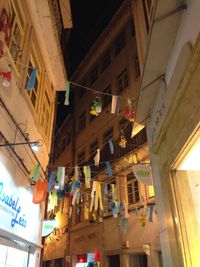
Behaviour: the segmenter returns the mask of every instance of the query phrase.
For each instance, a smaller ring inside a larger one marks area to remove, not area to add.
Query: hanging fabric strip
[[[114,154],[114,147],[113,143],[111,139],[108,140],[111,154]]]
[[[93,182],[93,183],[91,195],[90,209],[90,211],[91,213],[93,208],[94,202],[94,196],[96,189],[96,181]]]
[[[85,221],[88,221],[89,219],[89,209],[87,205],[85,205],[84,208],[84,217]]]
[[[112,99],[111,110],[111,114],[115,114],[117,105],[118,97],[119,96],[113,95],[112,94]]]
[[[57,172],[57,181],[59,185],[60,185],[62,174],[62,167],[58,167]]]
[[[112,171],[111,166],[109,161],[106,161],[106,166],[109,177],[112,177]]]
[[[85,184],[86,188],[90,188],[92,186],[90,185],[91,179],[91,171],[90,166],[85,166],[84,165],[83,170],[85,177]]]
[[[95,166],[99,167],[97,166],[99,166],[100,158],[100,149],[98,148],[96,152],[96,154],[94,158]]]
[[[104,184],[104,196],[107,197],[108,195],[108,184]]]
[[[77,180],[79,179],[79,170],[78,166],[75,166],[74,175],[74,179]]]
[[[48,192],[50,192],[53,186],[53,185],[55,178],[55,172],[53,171],[51,171],[50,178],[49,179]]]
[[[40,165],[38,164],[35,169],[34,173],[33,180],[34,181],[36,182],[38,179],[40,171]]]
[[[36,164],[31,171],[29,175],[29,178],[32,180],[34,176],[35,171],[37,167],[37,164]]]
[[[62,169],[61,175],[60,186],[59,185],[60,190],[63,190],[64,189],[65,181],[65,167],[61,167]]]
[[[33,69],[29,78],[27,85],[27,91],[30,91],[34,89],[36,78],[36,70],[38,69],[34,68]]]
[[[70,82],[68,81],[66,81],[66,89],[65,98],[64,105],[69,105],[69,100],[70,86]]]
[[[153,206],[150,206],[149,217],[149,222],[153,222],[153,210],[154,210]]]
[[[112,200],[115,201],[115,193],[114,195],[115,189],[115,185],[113,184],[111,184],[111,190],[112,196]]]

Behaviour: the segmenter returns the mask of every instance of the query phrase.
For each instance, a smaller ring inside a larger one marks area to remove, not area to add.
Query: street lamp
[[[38,140],[34,141],[30,141],[15,143],[10,143],[6,142],[5,144],[0,144],[0,147],[10,147],[24,145],[30,145],[32,150],[35,152],[38,152],[40,148],[42,145],[42,144],[41,140]]]

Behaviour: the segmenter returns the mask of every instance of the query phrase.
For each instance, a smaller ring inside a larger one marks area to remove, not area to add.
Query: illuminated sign
[[[53,230],[55,228],[56,220],[46,220],[43,222],[42,235],[43,237],[49,235]]]
[[[87,263],[87,254],[80,254],[82,255],[77,255],[77,263]]]
[[[19,202],[19,197],[8,194],[6,192],[4,189],[4,183],[0,181],[0,203],[3,203],[1,204],[0,205],[0,209],[2,209],[7,213],[12,214],[11,226],[13,227],[17,224],[21,225],[20,226],[25,228],[27,224],[24,213],[22,216],[22,209],[18,202]]]
[[[35,243],[40,243],[40,232],[41,218],[40,205],[33,204],[32,200],[33,198],[33,192],[32,188],[26,178],[25,178],[13,159],[0,153],[0,231],[8,231],[8,232],[25,239],[28,241]]]

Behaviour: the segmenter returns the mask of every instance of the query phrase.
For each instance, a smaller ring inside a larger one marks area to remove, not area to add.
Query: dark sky
[[[92,45],[107,25],[124,0],[71,0],[71,8],[72,12],[73,28],[70,33],[68,48],[65,44],[65,49],[64,54],[68,56],[68,60],[64,59],[67,63],[69,76],[73,72],[87,53]],[[58,100],[57,123],[56,123],[59,128],[61,124],[66,116],[67,113],[72,110],[63,105],[64,101],[64,92],[59,93]]]

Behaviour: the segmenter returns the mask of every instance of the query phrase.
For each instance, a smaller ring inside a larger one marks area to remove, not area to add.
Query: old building
[[[199,52],[200,45],[199,40],[199,17],[200,5],[199,1],[146,1],[148,5],[144,15],[139,7],[141,1],[133,1],[133,10],[135,22],[143,25],[136,32],[136,38],[140,44],[138,44],[142,77],[136,119],[139,124],[143,121],[146,126],[154,179],[155,193],[160,223],[160,237],[164,266],[198,266],[200,258],[199,250],[200,246],[199,201],[199,184],[198,180],[200,168],[199,153],[199,132],[200,106],[199,73],[200,69]],[[145,22],[152,18],[147,30]],[[150,17],[144,17],[151,13]]]
[[[79,192],[80,200],[72,208],[72,217],[66,234],[67,239],[65,255],[69,261],[68,266],[99,266],[107,267],[130,266],[162,266],[162,262],[153,187],[140,182],[136,178],[133,173],[132,166],[138,163],[149,165],[150,161],[145,127],[131,139],[132,127],[132,121],[124,117],[127,105],[131,103],[133,109],[136,108],[137,100],[141,78],[141,71],[139,63],[135,28],[131,12],[132,8],[129,1],[125,1],[78,67],[70,79],[70,92],[74,92],[74,108],[73,117],[68,116],[55,137],[53,161],[52,166],[65,166],[68,179],[74,179],[74,168],[78,165],[80,172],[82,185]],[[91,166],[92,181],[100,182],[101,188],[103,211],[99,208],[97,213],[93,211],[87,216],[87,209],[90,204],[91,188],[85,188],[83,166]],[[124,203],[128,208],[129,217],[127,221],[126,230],[120,228],[121,222],[121,215],[114,219],[110,207],[113,201],[112,187],[116,189],[115,196],[118,203]],[[98,116],[93,116],[90,112],[95,100],[102,102],[102,110]],[[111,114],[113,94],[119,97],[116,113]],[[94,166],[94,157],[100,148],[100,160],[99,167]],[[59,242],[47,239],[45,247],[50,247],[52,242],[51,252],[53,256],[54,245]],[[108,176],[105,162],[110,162],[112,177]],[[123,137],[128,141],[121,148],[119,144]],[[109,144],[111,139],[114,147],[114,152],[112,155]],[[109,195],[103,193],[105,184]],[[71,206],[71,199],[64,200]],[[151,208],[153,219],[149,219]],[[69,215],[69,210],[66,214],[66,223]],[[145,219],[142,227],[141,218]],[[60,207],[56,210],[60,213]]]
[[[67,77],[61,54],[61,48],[60,43],[62,23],[62,12],[64,12],[66,29],[71,27],[70,9],[60,11],[57,1],[28,1],[1,0],[0,5],[0,119],[1,123],[0,130],[0,240],[0,266],[16,266],[16,261],[18,266],[39,266],[41,250],[41,234],[44,211],[44,204],[32,204],[33,188],[30,183],[30,173],[36,164],[41,171],[37,174],[41,179],[45,179],[51,144],[55,101],[55,94],[57,90],[64,90]],[[36,69],[35,82],[28,89],[28,82],[33,73]],[[40,146],[40,150],[36,153],[32,149]],[[54,11],[57,6],[59,13]]]

